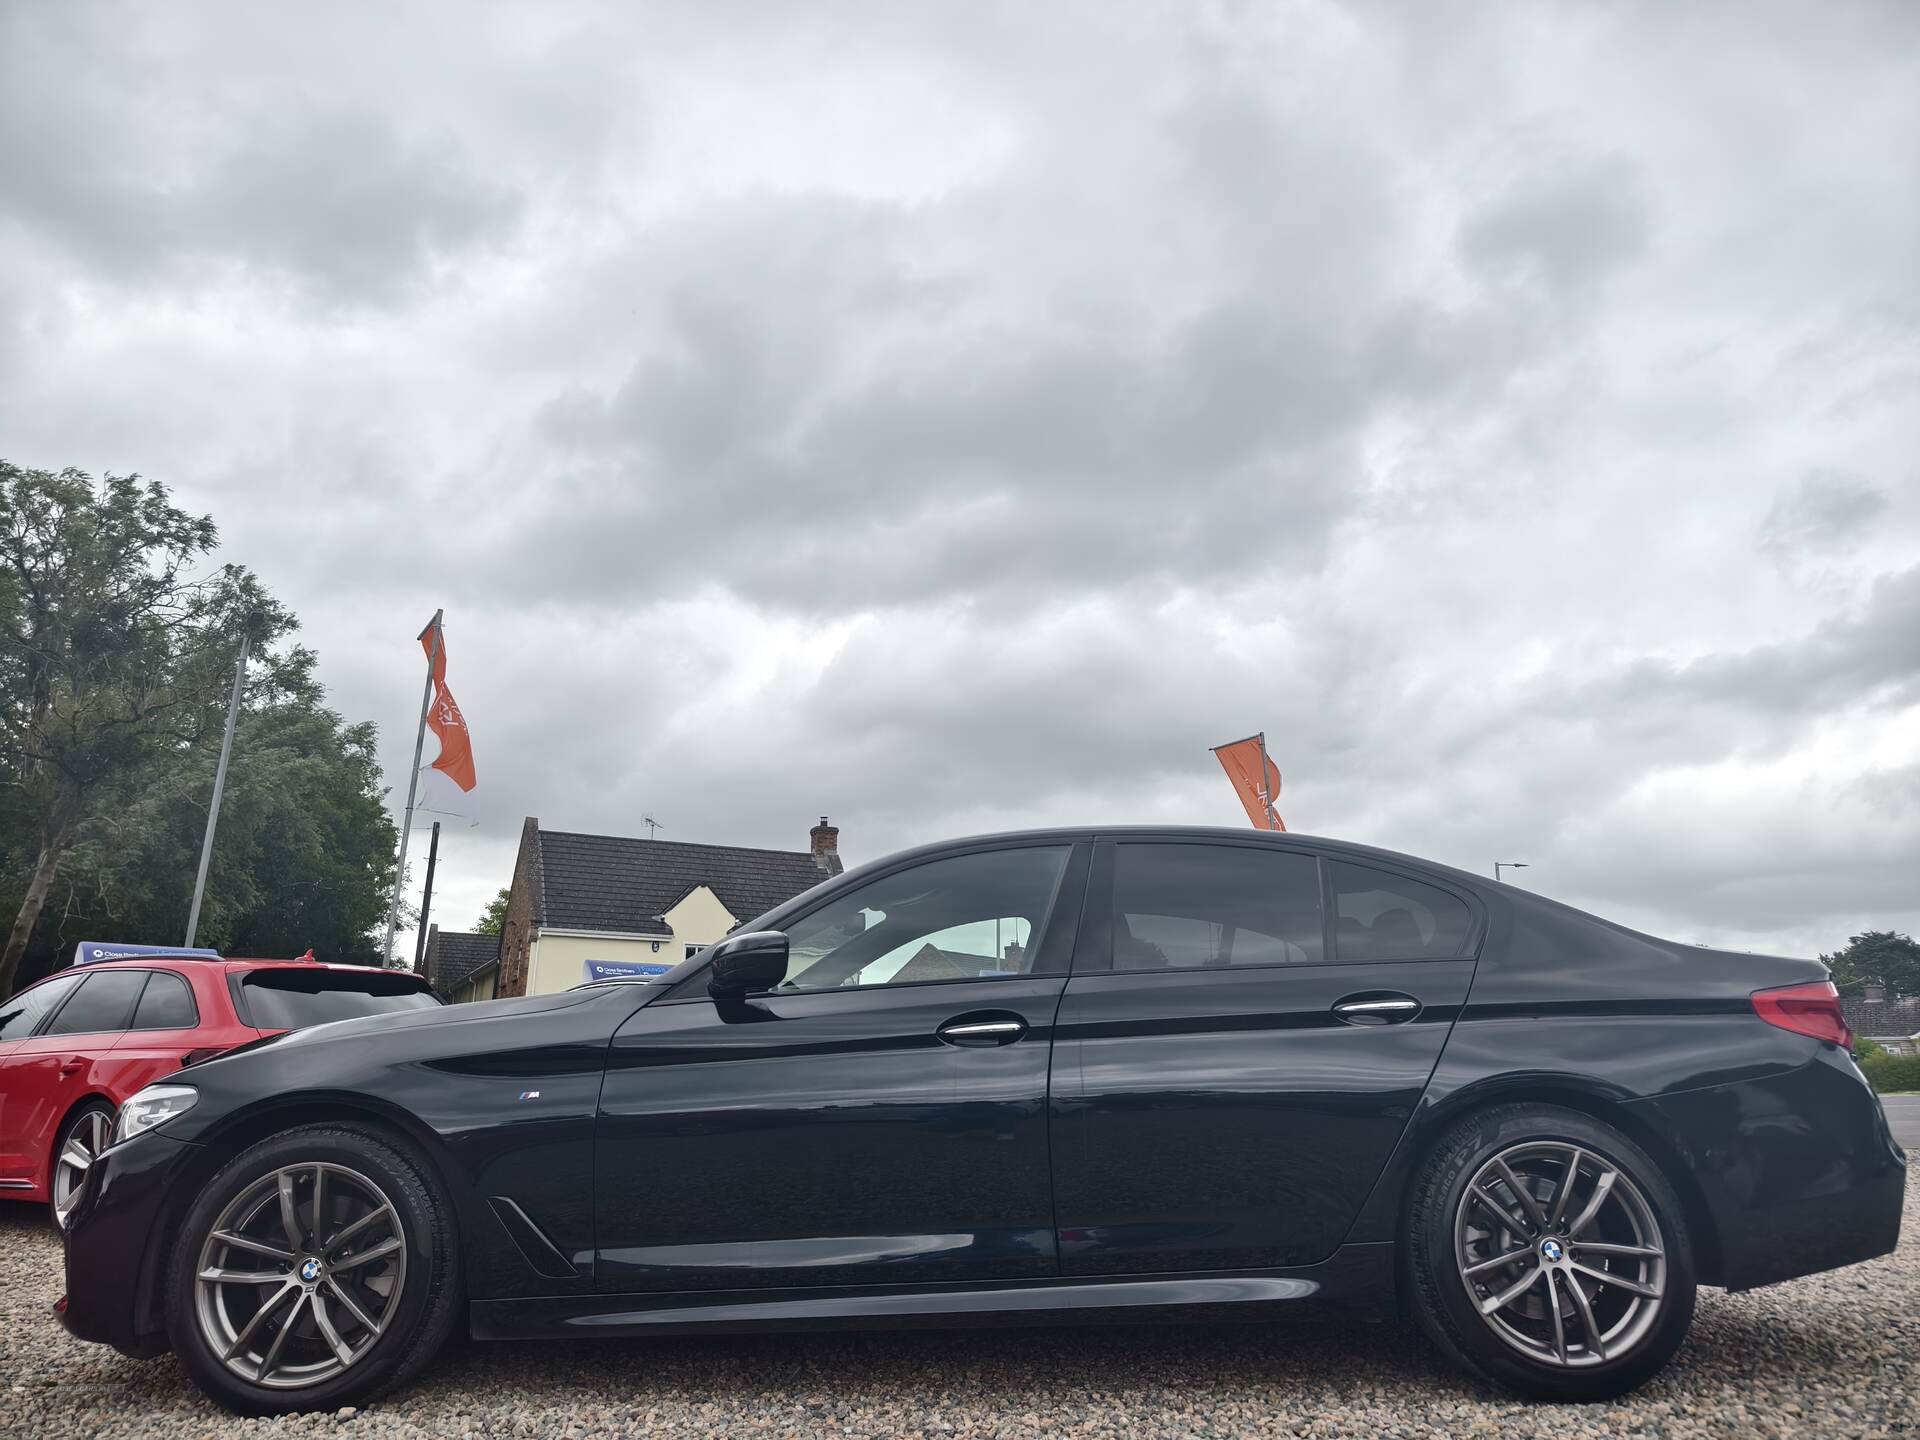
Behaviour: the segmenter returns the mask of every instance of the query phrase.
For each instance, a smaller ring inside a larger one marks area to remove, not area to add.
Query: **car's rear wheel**
[[[1469,1115],[1438,1142],[1417,1182],[1405,1224],[1410,1303],[1424,1329],[1456,1362],[1522,1394],[1548,1400],[1592,1401],[1612,1398],[1640,1386],[1667,1363],[1685,1338],[1695,1301],[1695,1269],[1684,1212],[1671,1185],[1648,1155],[1625,1135],[1581,1112],[1545,1105],[1505,1105]]]
[[[457,1240],[449,1203],[430,1165],[397,1138],[348,1124],[297,1128],[251,1147],[220,1171],[195,1200],[179,1233],[169,1267],[168,1324],[174,1348],[200,1385],[229,1408],[252,1415],[364,1403],[414,1375],[442,1345],[457,1316],[460,1286]]]
[[[78,1108],[63,1124],[56,1138],[53,1156],[50,1190],[51,1214],[56,1228],[64,1233],[85,1186],[87,1175],[99,1153],[107,1147],[115,1112],[106,1104],[94,1102]]]

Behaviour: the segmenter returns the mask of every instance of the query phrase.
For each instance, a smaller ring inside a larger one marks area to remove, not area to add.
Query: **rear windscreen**
[[[275,1030],[300,1028],[334,1021],[395,1012],[431,1008],[441,1003],[419,978],[396,974],[352,974],[328,971],[271,970],[245,973],[240,988],[246,1018],[256,1028]]]

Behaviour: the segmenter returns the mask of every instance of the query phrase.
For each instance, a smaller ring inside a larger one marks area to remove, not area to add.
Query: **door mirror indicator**
[[[712,946],[708,992],[717,999],[741,999],[748,995],[771,990],[785,978],[788,967],[789,945],[787,934],[779,931],[756,931],[730,937]]]

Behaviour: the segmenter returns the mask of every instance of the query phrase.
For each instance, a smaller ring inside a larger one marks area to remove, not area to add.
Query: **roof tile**
[[[737,921],[748,921],[829,878],[809,852],[777,851],[541,830],[536,858],[541,883],[539,924],[546,927],[604,931],[642,935],[665,933],[662,916],[697,886],[708,886]]]

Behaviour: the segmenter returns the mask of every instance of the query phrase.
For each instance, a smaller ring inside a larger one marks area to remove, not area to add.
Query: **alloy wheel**
[[[271,1389],[300,1389],[331,1380],[364,1359],[392,1322],[404,1291],[408,1248],[398,1211],[380,1186],[360,1172],[333,1163],[313,1162],[280,1167],[252,1182],[224,1207],[202,1246],[195,1274],[195,1319],[210,1351],[228,1371],[250,1384]]]
[[[1625,1168],[1602,1154],[1572,1143],[1529,1141],[1504,1148],[1476,1170],[1459,1202],[1453,1231],[1458,1276],[1483,1322],[1508,1346],[1535,1361],[1570,1368],[1597,1366],[1629,1355],[1652,1330],[1662,1308],[1667,1276],[1665,1241],[1653,1210]]]
[[[84,1188],[88,1171],[109,1140],[113,1118],[107,1111],[95,1109],[84,1113],[68,1134],[56,1158],[52,1183],[52,1209],[56,1226],[64,1232]]]

